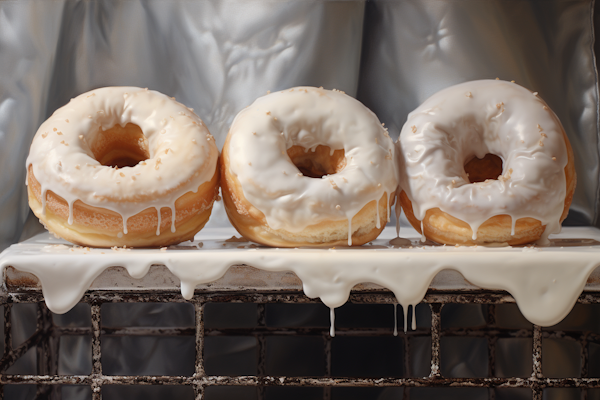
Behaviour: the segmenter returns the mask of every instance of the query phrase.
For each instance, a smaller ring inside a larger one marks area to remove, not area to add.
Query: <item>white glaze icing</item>
[[[64,313],[74,306],[97,276],[110,266],[124,266],[133,278],[142,278],[152,265],[164,265],[181,280],[181,292],[186,299],[190,299],[197,284],[212,282],[220,278],[230,266],[244,264],[268,271],[293,271],[302,281],[305,294],[313,299],[319,297],[331,310],[347,302],[350,291],[356,284],[370,282],[386,287],[394,293],[406,316],[411,305],[416,305],[421,301],[434,277],[441,271],[449,269],[460,272],[466,280],[484,289],[505,290],[512,294],[525,317],[536,325],[549,326],[558,322],[568,314],[583,289],[590,274],[600,263],[600,245],[563,248],[561,242],[554,242],[550,247],[505,247],[501,248],[438,246],[421,246],[416,234],[410,244],[400,248],[389,244],[389,238],[393,237],[393,228],[387,228],[386,239],[377,239],[373,245],[332,250],[308,249],[238,248],[239,242],[232,243],[203,239],[203,247],[197,251],[198,243],[191,243],[185,251],[181,246],[163,251],[154,249],[112,250],[75,247],[56,240],[35,240],[11,246],[0,255],[0,268],[10,266],[35,275],[40,279],[46,303],[53,312]],[[600,238],[597,229],[594,237]]]
[[[555,115],[537,95],[514,83],[495,80],[481,80],[456,85],[434,94],[408,116],[397,143],[400,169],[400,186],[411,200],[416,218],[422,221],[428,209],[437,208],[470,224],[475,241],[478,227],[490,217],[504,214],[512,217],[512,230],[518,218],[533,217],[547,227],[541,240],[543,243],[549,234],[560,232],[560,217],[563,211],[566,192],[566,180],[564,171],[568,158],[560,123]],[[464,164],[474,157],[482,158],[488,153],[495,154],[503,160],[503,171],[500,179],[470,184],[464,169]]]
[[[127,219],[148,208],[155,208],[160,222],[160,209],[167,206],[175,216],[175,201],[184,194],[191,191],[196,192],[201,185],[212,178],[218,157],[218,151],[214,139],[201,119],[185,106],[158,92],[134,87],[107,87],[90,91],[79,96],[60,108],[40,126],[33,140],[25,166],[32,166],[34,175],[42,187],[42,213],[45,213],[46,192],[50,190],[64,199],[69,205],[69,224],[73,224],[73,204],[77,199],[92,206],[108,209],[119,213],[123,219],[123,234],[127,234]],[[117,169],[101,165],[94,157],[88,142],[93,140],[99,129],[106,130],[116,125],[126,126],[129,122],[139,126],[148,142],[150,158],[137,166]],[[171,231],[175,232],[175,218],[172,218]]]
[[[341,92],[309,87],[297,87],[258,98],[255,102],[237,115],[230,130],[230,169],[239,181],[246,199],[265,215],[267,222],[272,229],[299,232],[311,225],[326,221],[348,220],[348,242],[350,246],[353,230],[351,220],[365,205],[374,200],[378,202],[385,192],[391,197],[397,186],[396,170],[394,164],[394,145],[387,132],[374,114],[358,101]],[[295,144],[314,151],[318,145],[329,146],[332,152],[341,149],[345,151],[346,165],[342,171],[316,179],[302,175],[285,152]],[[379,217],[376,222],[379,228]]]
[[[330,308],[330,337],[335,337],[335,310],[334,308]]]

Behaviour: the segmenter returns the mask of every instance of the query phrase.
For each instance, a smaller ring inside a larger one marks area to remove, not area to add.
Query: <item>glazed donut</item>
[[[282,247],[360,245],[377,238],[389,217],[389,210],[397,185],[397,179],[394,164],[394,144],[374,114],[358,101],[340,91],[333,91],[310,87],[297,87],[260,97],[250,106],[241,111],[234,120],[224,146],[221,158],[222,192],[226,211],[234,227],[246,238],[265,245]]]
[[[127,246],[133,247],[164,246],[190,239],[202,228],[209,218],[214,200],[218,195],[218,151],[214,139],[200,118],[185,106],[158,92],[132,87],[108,87],[93,90],[77,97],[58,110],[42,124],[34,137],[26,163],[29,203],[32,210],[49,231],[75,244],[98,247]]]
[[[566,217],[574,193],[576,178],[571,145],[558,118],[538,95],[514,83],[496,80],[482,80],[459,84],[436,93],[410,114],[401,132],[397,145],[400,184],[399,201],[413,227],[428,239],[445,244],[502,244],[515,245],[533,242],[547,243],[547,235],[560,232],[561,223]]]

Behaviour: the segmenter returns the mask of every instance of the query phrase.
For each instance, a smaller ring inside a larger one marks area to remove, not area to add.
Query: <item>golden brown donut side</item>
[[[424,234],[426,238],[441,244],[456,245],[483,245],[497,243],[504,243],[510,245],[518,245],[530,243],[540,239],[545,229],[541,222],[533,218],[518,218],[515,228],[515,235],[511,235],[512,218],[507,215],[498,215],[490,218],[479,227],[476,240],[472,239],[472,230],[467,223],[439,209],[435,208],[427,211],[423,223]],[[560,219],[561,224],[567,216],[573,197],[576,185],[576,176],[573,151],[564,129],[561,130],[567,151],[568,161],[564,169],[566,181],[566,193],[563,212]],[[407,218],[415,230],[421,233],[421,222],[414,216],[412,203],[404,191],[400,191],[399,200]],[[554,117],[559,124],[558,118]]]
[[[196,193],[189,192],[178,198],[175,203],[176,211],[175,232],[171,232],[171,210],[165,207],[161,209],[160,235],[156,235],[158,217],[156,209],[151,207],[127,219],[128,234],[117,237],[123,231],[123,221],[121,215],[111,210],[90,206],[78,200],[73,204],[73,225],[68,224],[69,211],[67,201],[49,190],[46,193],[46,213],[42,216],[41,187],[30,166],[27,179],[28,185],[29,204],[34,213],[47,228],[51,232],[73,243],[85,246],[102,247],[122,246],[135,247],[150,247],[165,246],[193,239],[194,235],[203,228],[210,216],[213,204],[218,195],[219,181],[219,169],[216,168],[211,180],[201,185]]]
[[[229,146],[230,136],[228,136],[224,145],[219,161],[221,172],[221,186],[224,205],[228,216],[232,224],[241,235],[248,239],[267,246],[282,247],[317,246],[321,247],[348,246],[348,220],[325,221],[318,224],[310,225],[300,232],[295,233],[284,230],[275,230],[270,228],[263,213],[247,201],[243,194],[240,183],[230,171],[229,167]],[[364,207],[352,219],[352,227],[360,227],[352,235],[352,246],[359,246],[375,239],[382,231],[387,221],[388,196],[385,192],[379,202],[380,229],[376,227],[377,201],[372,201]],[[318,162],[327,163],[326,158]]]

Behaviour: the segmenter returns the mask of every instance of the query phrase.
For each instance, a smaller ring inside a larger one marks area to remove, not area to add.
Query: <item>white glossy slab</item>
[[[249,266],[241,265],[231,267],[224,276],[214,282],[198,285],[197,289],[220,291],[259,290],[269,291],[280,290],[302,290],[302,281],[292,272],[282,272],[264,271]],[[90,288],[97,290],[180,290],[180,280],[163,265],[153,265],[145,276],[140,279],[132,278],[123,267],[111,267],[95,279]],[[185,242],[178,246],[172,246],[165,252],[158,250],[143,250],[156,252],[160,256],[168,256],[174,250],[191,250],[198,249],[197,245],[202,242],[201,250],[224,249],[238,252],[258,245],[250,242],[231,240],[232,237],[241,238],[233,228],[209,228],[196,235],[194,242]],[[600,229],[589,227],[564,227],[561,234],[552,237],[555,251],[578,248],[597,248],[600,258]],[[62,239],[57,239],[49,233],[42,233],[22,243],[13,245],[2,254],[40,256],[45,246],[62,244],[68,246],[73,246]],[[480,288],[466,281],[460,273],[452,270],[444,270],[437,274],[430,284],[430,290],[476,290]],[[17,291],[41,289],[39,281],[33,274],[8,267],[5,272],[3,290]],[[420,241],[420,235],[412,228],[402,227],[401,236],[410,240],[414,249],[433,251],[442,246],[431,247],[429,242],[425,247]],[[389,242],[397,236],[394,227],[386,227],[378,239],[363,248],[371,249],[375,246],[391,246]],[[589,276],[585,291],[600,291],[600,267]],[[371,283],[357,284],[354,290],[360,291],[385,290],[382,286]]]

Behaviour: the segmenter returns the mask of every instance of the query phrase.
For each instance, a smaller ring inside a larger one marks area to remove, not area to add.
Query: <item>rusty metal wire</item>
[[[191,328],[131,327],[102,327],[100,305],[111,302],[188,302],[175,292],[89,291],[82,300],[91,307],[91,327],[63,327],[54,325],[51,314],[43,302],[42,294],[36,290],[9,294],[0,299],[0,305],[4,305],[4,353],[0,361],[0,386],[11,384],[37,384],[38,397],[60,398],[59,385],[87,385],[91,387],[93,400],[101,400],[103,385],[187,385],[193,387],[196,399],[203,399],[205,390],[208,386],[257,386],[259,400],[263,399],[267,386],[310,387],[323,387],[323,399],[331,399],[331,387],[443,387],[528,388],[532,390],[534,400],[541,400],[544,388],[582,388],[582,398],[588,398],[586,389],[600,388],[600,378],[588,378],[588,355],[587,344],[593,342],[600,343],[600,335],[589,332],[570,332],[543,330],[538,326],[527,329],[510,329],[498,327],[495,318],[495,305],[515,302],[507,293],[485,291],[429,292],[422,302],[429,304],[431,311],[431,327],[399,332],[404,338],[405,371],[410,369],[410,339],[416,337],[431,337],[431,365],[429,376],[404,378],[388,377],[368,378],[332,377],[331,340],[328,329],[321,327],[271,327],[266,324],[265,303],[319,303],[320,300],[310,299],[300,292],[197,292],[191,302],[195,311],[195,326]],[[191,376],[123,376],[103,375],[100,336],[182,336],[195,336],[195,370]],[[323,338],[325,373],[320,377],[267,376],[266,361],[266,336],[319,336]],[[257,376],[216,376],[207,374],[204,365],[204,340],[210,336],[253,336],[257,338],[258,352]],[[441,338],[450,336],[485,337],[488,343],[488,378],[453,378],[443,376],[441,368]],[[581,344],[581,376],[576,378],[546,378],[542,371],[542,338],[557,338],[575,341]],[[501,338],[532,338],[532,372],[530,377],[496,377],[495,368],[496,341]],[[204,328],[204,307],[207,302],[246,302],[257,303],[257,326],[253,328]],[[58,375],[58,356],[60,337],[67,335],[91,335],[92,359],[91,375]],[[488,304],[486,326],[479,328],[442,328],[442,307],[449,303],[468,304]],[[37,326],[34,334],[17,347],[13,349],[11,327],[12,305],[20,303],[38,303]],[[35,346],[37,353],[37,375],[21,375],[7,374],[6,370],[21,356]],[[395,304],[393,293],[384,291],[351,293],[350,301],[359,304]],[[392,328],[336,328],[336,336],[379,336],[392,334]],[[583,293],[577,302],[584,304],[600,304],[600,295],[593,293]],[[490,389],[490,398],[495,399],[494,391]],[[405,399],[409,399],[409,392],[405,390]]]

